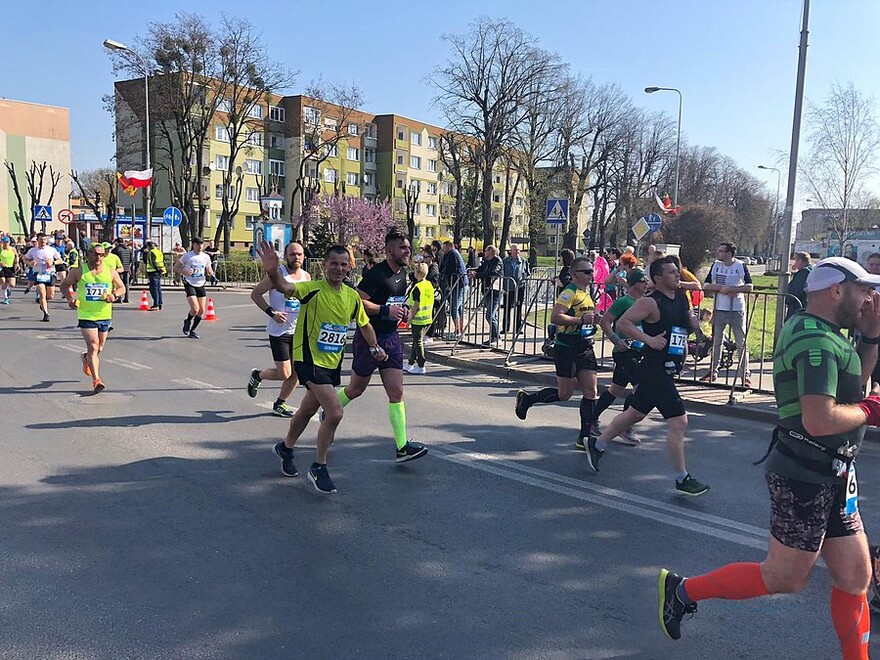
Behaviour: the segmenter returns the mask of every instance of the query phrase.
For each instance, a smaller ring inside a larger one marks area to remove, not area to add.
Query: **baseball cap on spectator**
[[[648,281],[647,277],[643,270],[637,268],[633,268],[627,275],[627,283],[629,286],[633,286],[639,282]]]
[[[11,239],[8,237],[10,236],[3,236],[1,240],[0,238],[0,242],[7,243],[11,242]]]
[[[849,282],[853,282],[864,285],[873,286],[880,286],[880,275],[869,274],[861,265],[854,261],[843,257],[829,257],[818,262],[808,276],[806,282],[806,290],[811,293],[829,288],[834,285]]]

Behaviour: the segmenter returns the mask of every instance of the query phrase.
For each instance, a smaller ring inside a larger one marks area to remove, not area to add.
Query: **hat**
[[[108,242],[105,242],[101,243],[101,245],[105,250],[108,249],[112,247],[110,243]]]
[[[806,291],[811,292],[824,290],[834,285],[849,282],[872,286],[880,286],[880,275],[869,274],[862,266],[855,261],[842,257],[829,257],[818,262],[808,276],[806,282]]]
[[[643,281],[647,282],[648,280],[643,270],[637,268],[633,268],[628,274],[626,279],[629,286],[633,286],[638,283]]]
[[[0,238],[0,242],[8,243],[12,241],[11,240],[9,236],[3,236],[1,240]]]

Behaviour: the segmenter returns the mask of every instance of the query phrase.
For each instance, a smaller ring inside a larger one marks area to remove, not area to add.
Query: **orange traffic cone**
[[[214,321],[218,320],[215,310],[212,298],[208,298],[206,313],[205,317],[202,319],[205,321]]]
[[[138,307],[139,311],[150,311],[150,307],[148,299],[146,290],[143,290],[139,308]]]

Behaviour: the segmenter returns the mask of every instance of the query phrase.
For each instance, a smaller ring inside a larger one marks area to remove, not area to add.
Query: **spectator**
[[[442,304],[440,271],[439,266],[435,259],[432,246],[426,246],[422,251],[423,262],[427,268],[426,280],[430,283],[433,289],[434,302],[432,316],[432,323],[425,332],[424,343],[429,344],[433,343],[433,338],[435,330],[435,326],[442,329],[445,325],[446,317],[444,307]]]
[[[605,291],[614,299],[624,294],[627,286],[627,277],[630,271],[637,266],[638,262],[635,256],[630,253],[624,253],[619,259],[615,267],[610,270],[604,281],[605,287]]]
[[[434,305],[434,292],[433,287],[427,279],[428,268],[424,261],[416,264],[413,270],[415,279],[415,283],[412,287],[409,294],[409,303],[412,315],[411,321],[412,341],[412,347],[408,365],[402,369],[408,373],[421,374],[426,374],[425,363],[424,334],[431,325]],[[427,248],[428,253],[431,249]]]
[[[463,332],[463,303],[466,298],[468,287],[467,272],[464,260],[459,251],[455,249],[451,241],[445,241],[442,246],[443,256],[440,267],[440,271],[445,299],[449,301],[449,312],[455,326],[454,331],[447,339],[458,340]]]
[[[793,267],[794,275],[786,290],[786,320],[798,311],[806,308],[807,297],[805,286],[807,277],[813,268],[810,254],[806,252],[797,252],[794,256]],[[880,274],[880,253],[873,253],[868,257],[867,266],[868,271],[873,274]]]
[[[187,252],[180,243],[176,243],[172,250],[171,259],[172,263],[176,263]],[[175,273],[173,279],[173,285],[180,285],[181,281],[182,275]]]
[[[502,263],[504,279],[504,317],[502,333],[507,333],[510,328],[510,319],[512,310],[514,310],[514,332],[518,331],[521,325],[522,310],[526,281],[530,275],[530,268],[527,260],[522,257],[517,245],[511,245],[509,256],[505,257]]]
[[[219,250],[215,245],[213,241],[208,241],[206,246],[203,251],[211,258],[211,270],[212,272],[210,276],[211,284],[215,286],[218,284],[218,278],[216,277],[217,267],[217,262]]]
[[[125,287],[125,292],[121,303],[129,303],[130,276],[133,260],[133,254],[131,248],[126,246],[122,237],[118,237],[115,242],[115,245],[112,251],[119,259],[122,265],[122,270],[119,274],[122,282]]]
[[[572,281],[570,268],[575,256],[574,252],[567,248],[560,250],[559,257],[562,265],[560,270],[554,281],[556,289],[557,298],[564,287]]]
[[[700,381],[712,383],[718,378],[718,364],[723,343],[725,328],[730,328],[737,346],[737,359],[743,363],[742,382],[746,388],[751,388],[751,383],[745,332],[745,304],[744,293],[751,292],[753,288],[751,276],[746,265],[736,258],[737,246],[732,243],[726,242],[720,244],[716,251],[717,258],[710,270],[705,281],[704,291],[715,293],[715,304],[713,324],[713,335],[714,339],[710,371]]]
[[[164,255],[158,247],[151,241],[146,241],[145,246],[144,259],[146,272],[148,277],[150,294],[154,300],[150,310],[162,310],[163,302],[161,279],[167,273],[164,259]]]
[[[467,249],[467,268],[474,268],[478,267],[477,254],[475,250],[472,246]]]
[[[86,230],[79,230],[79,241],[80,253],[83,254],[88,251],[92,244],[92,241],[87,234]]]
[[[680,275],[680,279],[679,288],[685,291],[692,308],[698,309],[703,299],[702,286],[696,276],[690,271],[684,267],[678,255],[669,255],[669,259],[675,264],[679,271]]]
[[[499,338],[498,314],[503,274],[503,265],[501,260],[497,255],[497,251],[494,245],[487,245],[484,250],[484,259],[477,269],[468,269],[469,275],[475,279],[480,281],[483,295],[482,300],[486,310],[486,320],[489,325],[490,333],[490,338],[482,343],[483,347],[494,347],[498,345]]]

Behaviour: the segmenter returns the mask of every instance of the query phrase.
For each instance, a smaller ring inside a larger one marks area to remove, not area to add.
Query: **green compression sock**
[[[402,448],[407,442],[406,427],[406,415],[404,401],[394,403],[389,403],[388,408],[389,417],[393,431],[396,445],[398,449]]]
[[[351,401],[345,393],[345,389],[344,387],[337,390],[337,396],[343,408],[345,408]]]

